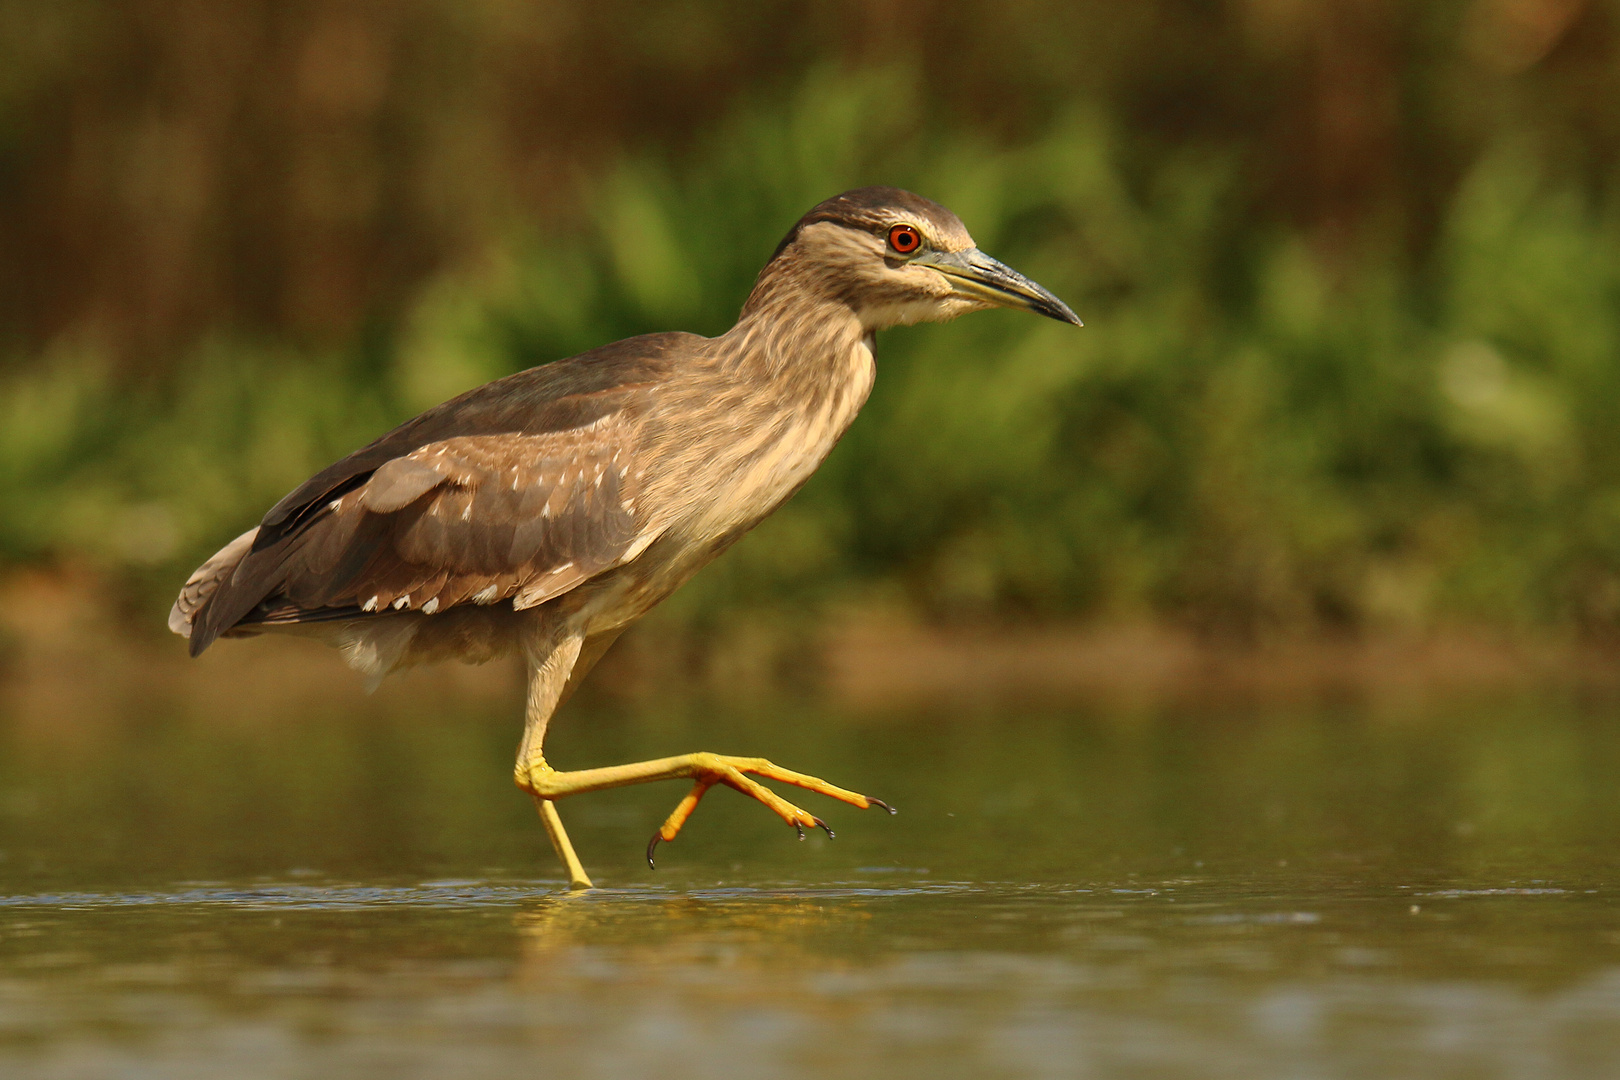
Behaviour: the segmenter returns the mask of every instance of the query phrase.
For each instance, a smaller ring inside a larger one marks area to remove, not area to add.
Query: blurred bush
[[[768,4],[689,3],[642,21],[629,10],[408,5],[393,11],[225,3],[186,33],[154,18],[176,4],[130,0],[105,8],[162,46],[138,71],[85,76],[74,62],[125,49],[85,4],[33,12],[27,70],[1,88],[0,180],[20,195],[0,217],[11,237],[11,358],[0,370],[0,559],[90,561],[135,584],[154,610],[188,569],[311,471],[416,411],[483,380],[648,329],[724,330],[781,233],[819,198],[863,182],[902,184],[955,208],[983,247],[1052,288],[1088,320],[1081,332],[1008,312],[883,335],[877,391],[851,434],[800,496],[672,603],[669,617],[696,624],[746,616],[752,606],[813,613],[852,599],[938,618],[1170,619],[1251,635],[1313,627],[1420,628],[1451,620],[1605,633],[1620,623],[1620,229],[1613,160],[1620,138],[1613,10],[1579,0],[1091,5],[831,5],[844,20]],[[150,226],[113,244],[117,273],[95,244],[97,186],[144,185],[109,220]],[[119,178],[113,132],[149,142],[145,178]],[[41,116],[104,135],[98,173]],[[83,229],[31,275],[15,253]],[[122,77],[145,89],[141,117],[107,89]],[[54,203],[28,186],[81,177]],[[22,207],[69,207],[24,223]],[[203,70],[190,90],[163,78]]]

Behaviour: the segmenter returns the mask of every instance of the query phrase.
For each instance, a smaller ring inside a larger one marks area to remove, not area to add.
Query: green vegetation
[[[313,470],[425,407],[483,380],[641,331],[725,329],[780,234],[814,201],[857,183],[892,182],[935,197],[958,211],[982,247],[1052,288],[1088,321],[1080,331],[1006,312],[888,333],[879,340],[879,383],[866,412],[823,470],[797,499],[677,599],[670,617],[702,623],[759,608],[812,613],[852,598],[936,618],[1154,618],[1256,634],[1312,627],[1414,628],[1452,621],[1600,632],[1620,624],[1620,200],[1515,124],[1498,124],[1436,210],[1425,242],[1374,215],[1346,241],[1257,210],[1254,161],[1205,139],[1148,153],[1118,111],[1073,104],[1051,109],[1023,135],[990,138],[982,127],[942,123],[908,68],[852,74],[818,66],[787,90],[738,105],[680,148],[634,142],[591,169],[577,213],[511,218],[500,242],[446,265],[392,321],[333,344],[221,329],[135,378],[112,350],[69,337],[0,371],[0,561],[89,563],[133,584],[144,618],[158,609],[186,571]]]

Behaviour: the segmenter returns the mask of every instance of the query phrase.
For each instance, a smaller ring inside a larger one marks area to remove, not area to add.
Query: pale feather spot
[[[470,598],[473,603],[477,605],[486,605],[495,602],[498,596],[499,590],[497,585],[492,584],[475,594]]]
[[[379,599],[378,595],[374,595],[362,604],[362,611],[371,612],[377,610]]]
[[[637,538],[621,557],[620,562],[627,563],[639,557],[646,549],[661,534],[649,531]]]
[[[423,604],[420,610],[425,614],[430,615],[435,613],[439,607],[439,597],[433,597]]]
[[[409,593],[396,599],[391,606],[396,610],[400,610],[409,606],[410,600]]]

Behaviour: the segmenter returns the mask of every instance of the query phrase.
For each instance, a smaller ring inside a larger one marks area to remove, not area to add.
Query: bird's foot
[[[894,814],[893,808],[880,800],[838,787],[818,778],[782,768],[764,758],[743,758],[701,752],[687,756],[682,774],[696,779],[693,787],[649,841],[647,855],[649,866],[654,866],[654,852],[660,842],[673,841],[708,790],[716,784],[723,784],[762,803],[797,830],[800,840],[804,839],[806,828],[822,828],[831,839],[835,834],[827,824],[751,778],[749,774],[790,784],[865,809],[875,806]]]
[[[818,778],[781,768],[766,759],[734,757],[702,752],[669,758],[594,769],[558,772],[539,757],[519,762],[514,775],[518,786],[540,800],[549,801],[583,793],[641,783],[680,778],[694,781],[694,786],[654,836],[647,851],[650,864],[656,843],[673,840],[709,788],[720,783],[759,801],[797,829],[802,839],[806,828],[820,827],[833,835],[827,824],[750,778],[756,776],[793,785],[864,809],[876,806],[893,814],[893,808],[879,800],[832,785]]]

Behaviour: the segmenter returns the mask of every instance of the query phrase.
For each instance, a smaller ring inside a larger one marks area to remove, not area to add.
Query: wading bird
[[[794,225],[760,274],[733,329],[714,339],[674,331],[631,338],[491,382],[424,413],[315,475],[200,567],[186,582],[168,620],[196,657],[217,638],[271,631],[303,633],[341,648],[350,665],[375,678],[402,667],[448,657],[476,663],[516,651],[528,665],[526,723],[515,767],[516,784],[532,795],[574,887],[591,885],[556,813],[555,799],[630,784],[682,777],[694,784],[648,845],[673,840],[708,788],[721,783],[761,802],[797,829],[828,826],[752,778],[780,781],[865,809],[885,803],[760,759],[701,753],[596,769],[556,771],[542,755],[548,721],[619,634],[788,499],[821,463],[856,416],[874,382],[874,332],[900,324],[945,320],[993,305],[1025,309],[1078,326],[1081,320],[1050,292],[978,250],[957,216],[936,203],[897,188],[873,187],[849,191],[819,204]]]

